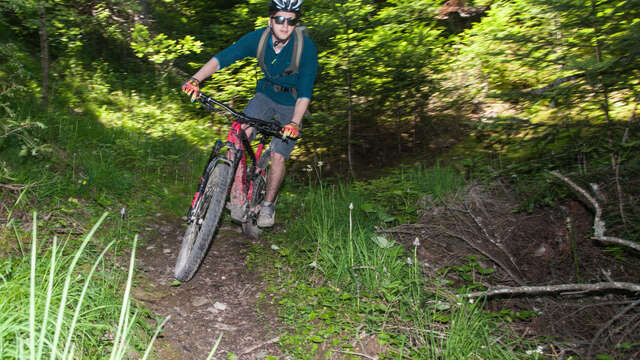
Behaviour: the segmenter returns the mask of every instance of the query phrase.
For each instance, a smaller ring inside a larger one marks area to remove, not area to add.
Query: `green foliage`
[[[508,179],[527,199],[521,209],[532,211],[536,205],[551,205],[570,191],[543,174],[550,169],[568,169],[588,182],[612,183],[608,178],[611,153],[618,155],[623,186],[634,186],[638,169],[637,125],[629,122],[638,98],[639,1],[499,1],[492,4],[488,17],[458,38],[446,38],[435,24],[437,1],[399,1],[343,0],[337,2],[306,0],[303,20],[319,49],[321,70],[312,105],[313,114],[306,121],[300,155],[331,160],[334,171],[341,168],[346,147],[347,115],[351,113],[356,155],[377,166],[397,165],[398,156],[409,148],[415,151],[446,130],[431,112],[453,105],[454,112],[467,108],[467,99],[480,106],[489,95],[511,102],[519,112],[515,116],[485,116],[472,133],[478,143],[462,162],[467,176]],[[11,0],[0,3],[0,181],[4,184],[38,184],[30,192],[3,194],[3,210],[12,214],[15,203],[40,205],[83,220],[52,219],[52,227],[77,228],[102,209],[126,209],[134,224],[111,224],[115,228],[135,226],[150,213],[165,212],[182,215],[205,158],[202,150],[210,140],[226,132],[228,119],[209,117],[181,99],[177,87],[184,79],[174,79],[176,67],[190,74],[214,54],[247,32],[265,25],[267,1],[92,1],[80,5],[76,2]],[[375,231],[391,225],[416,221],[422,208],[441,202],[443,195],[461,186],[461,176],[449,167],[406,167],[389,177],[354,184],[329,187],[315,179],[321,186],[304,194],[280,196],[279,211],[290,205],[297,218],[288,229],[289,239],[278,239],[278,250],[267,249],[271,270],[289,280],[273,288],[284,311],[282,317],[292,329],[282,343],[300,359],[317,355],[324,348],[351,350],[348,343],[364,330],[378,344],[389,345],[388,357],[503,358],[526,357],[513,355],[521,348],[495,333],[495,320],[440,288],[446,279],[428,279],[439,289],[433,294],[425,291],[415,246],[403,246],[399,240]],[[257,72],[254,60],[244,60],[217,74],[203,88],[239,110],[253,94]],[[39,10],[44,10],[50,45],[51,107],[45,111],[37,106],[40,89]],[[492,273],[470,258],[467,264],[449,269],[469,283],[464,286],[478,286],[477,280]],[[16,278],[18,267],[24,279],[26,262],[15,256],[3,262],[3,283]],[[496,315],[500,320],[527,319],[534,314],[522,312]],[[105,341],[96,339],[88,352],[100,353]],[[638,234],[638,221],[627,221],[628,234]],[[410,338],[398,328],[421,329]],[[11,249],[28,249],[21,237]],[[104,326],[104,318],[90,320],[96,329]],[[620,141],[626,129],[632,136],[623,145]],[[22,307],[28,294],[24,288],[15,292],[22,296]],[[628,212],[630,220],[638,217],[637,210]],[[446,337],[434,335],[447,326]],[[615,230],[620,224],[606,219]],[[569,79],[546,88],[557,79]],[[39,278],[47,277],[39,266]]]
[[[136,52],[136,56],[141,57],[147,57],[151,62],[164,65],[165,68],[171,66],[176,58],[180,56],[188,55],[194,52],[199,53],[202,49],[202,43],[198,41],[192,36],[186,36],[180,40],[176,40],[168,39],[167,35],[163,34],[159,34],[152,37],[147,27],[141,24],[137,24],[131,33],[132,38],[131,45],[132,49]],[[167,69],[162,72],[166,75]]]
[[[625,133],[630,134],[640,130],[638,123],[619,122],[608,124],[577,120],[565,123],[547,122],[536,122],[518,117],[500,116],[491,122],[479,123],[471,133],[475,141],[476,153],[480,158],[475,161],[467,161],[467,172],[477,179],[500,178],[518,191],[523,200],[520,209],[530,212],[540,206],[545,207],[555,205],[558,200],[574,196],[572,190],[549,175],[549,171],[559,169],[582,179],[588,189],[586,182],[597,183],[604,178],[612,176],[611,169],[611,155],[616,154],[621,169],[620,176],[630,182],[640,165],[636,160],[639,149],[633,142],[612,142],[608,139],[623,139]]]
[[[420,210],[428,205],[440,203],[444,196],[463,186],[463,179],[453,168],[437,166],[427,167],[419,164],[414,166],[394,170],[392,175],[367,181],[354,183],[354,188],[360,195],[367,198],[362,205],[362,209],[367,213],[386,223],[409,223],[416,220]]]
[[[470,285],[466,285],[467,288],[475,288],[479,287],[484,289],[484,286],[479,285],[480,281],[475,281],[480,279],[484,276],[490,275],[495,273],[495,269],[491,268],[486,268],[482,266],[476,255],[471,255],[466,258],[467,262],[466,264],[460,266],[446,267],[441,270],[440,269],[440,273],[445,274],[450,271],[454,271],[460,278],[470,283]]]
[[[559,120],[564,116],[587,118],[603,118],[601,104],[605,96],[614,92],[619,102],[628,104],[635,96],[632,90],[637,82],[639,56],[636,50],[628,52],[629,48],[637,48],[637,40],[640,29],[632,19],[637,18],[637,1],[615,2],[589,2],[557,1],[552,3],[534,0],[521,0],[495,3],[483,21],[464,35],[462,56],[466,67],[480,69],[485,75],[494,94],[514,102],[527,101],[546,105],[553,109],[554,118]],[[605,114],[611,110],[604,107]],[[633,11],[629,6],[636,6]],[[562,79],[567,81],[553,82]]]
[[[400,1],[382,3],[366,0],[351,0],[334,3],[310,0],[305,3],[302,19],[319,51],[320,72],[314,92],[312,108],[313,114],[306,122],[302,157],[308,155],[317,148],[325,148],[336,164],[340,164],[339,155],[346,151],[345,141],[333,141],[336,136],[342,138],[346,132],[345,115],[348,110],[352,111],[354,130],[360,135],[354,143],[357,153],[367,154],[372,147],[381,154],[384,146],[396,140],[394,133],[404,133],[397,140],[404,144],[424,144],[435,134],[427,130],[432,120],[422,114],[434,92],[441,90],[434,77],[442,71],[442,54],[446,53],[445,41],[433,20],[435,3],[425,0],[410,4]],[[164,33],[175,39],[193,33],[206,46],[202,56],[186,56],[176,59],[176,65],[191,74],[218,51],[234,42],[243,34],[266,24],[266,1],[239,2],[218,8],[205,7],[199,1],[189,5],[175,1],[162,8],[158,5],[152,7],[152,12],[165,15],[161,21],[171,30]],[[240,62],[214,75],[204,89],[222,100],[244,105],[253,94],[258,73],[253,60]],[[389,142],[380,142],[379,138],[388,138]],[[179,16],[168,16],[170,12]]]
[[[0,44],[0,55],[2,59],[0,63],[0,150],[9,147],[17,149],[17,155],[22,157],[27,156],[38,156],[51,150],[50,145],[42,142],[36,135],[39,129],[47,128],[42,122],[31,117],[30,111],[26,110],[26,104],[14,101],[29,93],[29,81],[32,75],[24,65],[26,55],[20,47],[13,42]],[[9,171],[2,165],[1,172]]]
[[[419,114],[427,105],[430,96],[436,91],[432,75],[439,72],[439,56],[445,40],[439,37],[440,30],[434,27],[429,12],[433,5],[429,0],[416,3],[388,2],[380,9],[374,1],[352,0],[333,4],[313,3],[305,13],[304,18],[312,37],[319,46],[319,63],[322,71],[314,93],[314,109],[319,112],[311,121],[310,140],[316,144],[328,136],[346,133],[346,120],[348,110],[352,113],[354,131],[359,135],[353,144],[357,153],[383,152],[379,147],[386,145],[379,138],[385,138],[386,128],[392,128],[394,133],[406,133],[410,142],[430,135],[418,133],[428,121]],[[342,142],[329,142],[331,153],[344,153],[346,144]]]

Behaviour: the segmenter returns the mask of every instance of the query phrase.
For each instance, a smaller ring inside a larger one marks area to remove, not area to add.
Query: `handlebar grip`
[[[285,141],[290,140],[296,141],[300,139],[302,136],[300,133],[297,137],[293,138],[294,137],[289,137],[279,136],[280,139]]]

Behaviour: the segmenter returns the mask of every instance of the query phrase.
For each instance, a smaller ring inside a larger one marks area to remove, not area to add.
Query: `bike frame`
[[[262,136],[256,150],[254,150],[250,143],[242,126],[242,122],[234,121],[227,137],[227,142],[233,144],[233,148],[237,149],[238,152],[229,151],[227,155],[240,154],[240,156],[232,156],[236,161],[234,180],[230,192],[230,203],[237,206],[244,206],[244,204],[250,204],[253,196],[253,181],[260,175],[266,176],[265,171],[266,166],[259,168],[259,161],[263,154],[268,137]],[[247,157],[249,157],[252,165],[247,172]]]
[[[230,200],[233,205],[244,206],[251,203],[253,192],[254,181],[259,175],[265,176],[268,161],[260,161],[263,156],[268,155],[269,151],[265,151],[266,143],[274,136],[282,139],[280,125],[275,123],[249,117],[242,113],[237,112],[207,95],[200,93],[197,101],[206,106],[208,110],[213,111],[216,104],[233,115],[236,119],[231,125],[226,141],[216,140],[206,166],[202,174],[187,215],[187,224],[195,220],[194,211],[207,183],[209,176],[215,167],[222,162],[230,166],[234,175],[233,183],[230,189]],[[251,142],[245,132],[244,124],[252,126],[261,140],[255,149],[251,146]],[[247,157],[250,161],[250,167],[247,166]]]

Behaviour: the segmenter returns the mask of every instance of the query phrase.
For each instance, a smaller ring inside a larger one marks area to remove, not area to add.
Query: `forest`
[[[299,23],[317,47],[319,68],[311,101],[276,204],[276,225],[248,237],[225,209],[202,264],[191,280],[178,281],[173,274],[188,221],[188,210],[216,139],[225,139],[235,118],[219,107],[211,111],[182,92],[180,87],[213,56],[269,22],[269,0],[0,0],[0,359],[640,359],[640,116],[640,0],[304,0]],[[262,72],[255,57],[247,57],[201,81],[202,92],[240,112],[252,98]]]

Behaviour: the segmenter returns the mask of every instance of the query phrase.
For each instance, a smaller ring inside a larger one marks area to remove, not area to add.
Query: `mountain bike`
[[[281,134],[282,128],[279,123],[248,117],[243,113],[239,113],[222,103],[201,92],[197,100],[210,111],[214,111],[217,105],[235,117],[225,141],[216,140],[200,180],[186,217],[187,225],[173,274],[177,280],[188,281],[193,277],[204,258],[216,231],[228,197],[227,207],[235,210],[237,220],[241,221],[243,233],[255,238],[259,237],[261,231],[256,223],[261,204],[266,194],[266,179],[271,151],[266,146],[273,136],[287,141]],[[246,126],[253,127],[257,137],[258,145],[254,148],[244,130]]]

